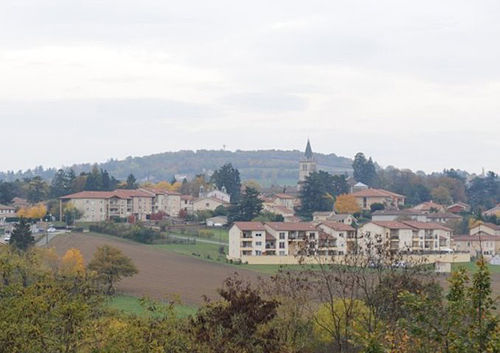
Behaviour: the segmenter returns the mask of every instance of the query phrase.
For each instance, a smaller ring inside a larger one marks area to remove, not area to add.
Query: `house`
[[[500,225],[492,224],[494,223],[483,222],[481,221],[475,226],[471,228],[469,233],[473,236],[480,235],[487,235],[500,236]]]
[[[495,217],[500,218],[500,204],[497,204],[496,206],[488,210],[483,212],[483,215],[490,216],[497,216]]]
[[[274,256],[275,255],[276,249],[276,238],[269,236],[263,223],[259,222],[235,222],[229,231],[229,258],[234,259],[239,259],[243,256],[258,256],[265,255],[268,248]]]
[[[269,212],[283,216],[284,220],[286,221],[294,217],[294,213],[293,209],[290,209],[286,207],[272,203],[267,203],[267,202],[262,204],[263,208],[263,210]]]
[[[500,237],[492,235],[455,235],[452,242],[454,246],[452,246],[455,251],[465,252],[469,252],[471,256],[475,256],[476,257],[482,254],[487,258],[492,257],[500,253]]]
[[[427,201],[419,204],[413,207],[412,209],[414,210],[421,211],[425,213],[436,212],[445,212],[445,208],[444,206],[434,202],[431,200],[432,201]]]
[[[419,250],[426,251],[432,251],[447,250],[451,249],[451,243],[452,229],[446,227],[441,224],[432,222],[406,221],[402,221],[400,222],[410,226],[414,229],[413,234],[413,241],[412,250],[415,251]]]
[[[422,221],[427,221],[427,215],[421,211],[409,209],[402,210],[378,210],[372,213],[372,221],[394,221],[404,219]]]
[[[313,212],[313,221],[330,221],[347,224],[350,225],[358,223],[356,219],[353,215],[349,214],[337,214],[336,215],[334,211],[327,212],[329,211],[325,212]]]
[[[206,222],[207,227],[222,227],[228,224],[228,218],[225,216],[217,216],[215,217],[208,218],[207,217]]]
[[[297,197],[288,194],[282,193],[278,193],[274,195],[273,202],[275,205],[280,206],[293,210],[297,203],[298,199]]]
[[[153,213],[157,213],[162,212],[172,217],[177,217],[181,209],[181,194],[178,192],[152,188],[141,188],[140,190],[144,191],[151,194],[154,198],[153,207]]]
[[[207,196],[205,197],[218,199],[227,203],[230,203],[230,196],[226,191],[225,187],[222,187],[222,190],[215,189],[210,191],[205,195]]]
[[[15,196],[12,200],[11,205],[15,207],[17,209],[30,207],[30,203],[27,200],[27,199],[16,197]]]
[[[153,210],[153,201],[154,197],[151,193],[139,190],[118,189],[113,191],[85,191],[60,197],[60,215],[62,219],[63,202],[71,202],[82,214],[80,221],[87,222],[96,222],[108,220],[112,218],[126,218],[132,215],[137,220],[146,220],[151,214]]]
[[[264,223],[258,222],[235,222],[229,231],[229,258],[235,259],[239,259],[243,256],[292,256],[299,255],[303,253],[317,253],[319,237],[319,231],[314,224],[306,222],[268,222]]]
[[[414,228],[407,224],[396,221],[372,221],[365,224],[359,228],[358,237],[358,245],[361,249],[365,250],[374,245],[379,243],[384,246],[386,246],[388,250],[395,251],[411,251],[413,247],[413,234]]]
[[[193,201],[193,210],[194,212],[199,211],[209,210],[214,211],[217,207],[222,206],[226,207],[230,205],[229,203],[223,201],[216,198],[206,197],[202,197],[204,198],[199,198]]]
[[[451,221],[457,221],[462,219],[462,217],[453,213],[447,212],[441,213],[443,212],[440,212],[436,213],[430,213],[426,214],[426,218],[428,222],[434,222],[441,223],[445,224]]]
[[[370,210],[372,205],[376,203],[383,204],[386,209],[396,209],[404,205],[405,200],[405,196],[382,189],[378,189],[368,188],[369,189],[364,189],[351,193],[352,197],[353,195],[361,209]]]
[[[195,198],[191,195],[181,195],[180,197],[181,201],[181,205],[180,206],[181,210],[182,210],[190,214],[193,212],[193,203]]]
[[[325,221],[318,224],[316,227],[329,237],[325,237],[320,234],[319,255],[343,255],[355,251],[356,247],[356,229],[349,225],[337,222],[329,221]],[[321,243],[326,240],[328,244]]]
[[[448,212],[455,213],[470,212],[471,208],[471,206],[465,203],[461,202],[457,202],[447,207],[446,211]]]
[[[16,208],[13,206],[0,205],[0,224],[4,224],[7,218],[16,217],[17,217],[16,212]]]

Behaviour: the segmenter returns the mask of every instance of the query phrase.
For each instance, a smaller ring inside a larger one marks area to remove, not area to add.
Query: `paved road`
[[[66,233],[66,231],[62,231],[64,230],[60,231],[59,231],[48,233],[48,235],[44,235],[34,244],[39,247],[46,246],[55,236]]]
[[[196,242],[212,244],[219,245],[223,245],[227,246],[229,244],[221,241],[205,239],[201,237],[184,236],[175,234],[168,234],[169,237],[186,240],[196,240]]]

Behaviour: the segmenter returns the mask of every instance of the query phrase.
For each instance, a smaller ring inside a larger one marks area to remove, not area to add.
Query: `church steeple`
[[[309,139],[308,138],[305,152],[305,158],[309,160],[313,158],[312,148],[311,147]]]
[[[311,146],[309,139],[308,138],[304,156],[299,162],[299,172],[298,189],[300,190],[302,184],[304,183],[306,179],[311,173],[316,172],[316,162],[314,158]]]

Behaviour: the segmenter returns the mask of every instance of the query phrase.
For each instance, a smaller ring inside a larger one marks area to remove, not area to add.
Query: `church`
[[[299,177],[298,182],[297,189],[300,190],[302,185],[310,174],[317,171],[317,164],[314,158],[311,146],[309,139],[308,138],[305,152],[303,158],[299,162]]]

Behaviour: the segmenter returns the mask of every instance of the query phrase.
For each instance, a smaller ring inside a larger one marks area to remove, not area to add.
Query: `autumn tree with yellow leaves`
[[[337,197],[334,207],[336,212],[341,213],[350,213],[350,214],[359,212],[362,210],[361,209],[356,200],[354,196],[349,194],[342,194]]]

